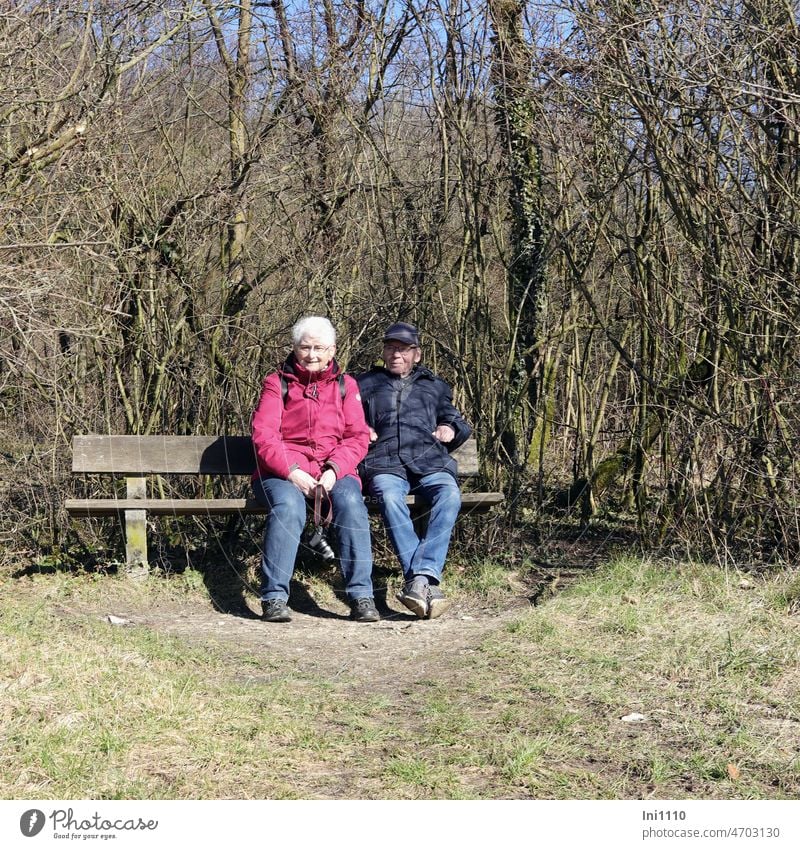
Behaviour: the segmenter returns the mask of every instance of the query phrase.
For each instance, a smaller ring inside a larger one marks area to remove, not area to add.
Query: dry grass
[[[114,627],[86,610],[106,610],[118,598],[168,611],[209,603],[197,580],[153,580],[131,585],[119,579],[57,576],[0,580],[0,797],[18,798],[795,798],[800,792],[800,687],[796,579],[789,574],[755,580],[711,567],[619,559],[535,608],[498,614],[488,637],[450,652],[443,644],[434,664],[398,667],[396,681],[371,688],[360,678],[311,673],[301,653],[292,661],[292,627],[279,631],[283,655],[241,643],[201,642],[142,627]],[[461,582],[460,597],[501,597],[501,572],[486,565]],[[390,635],[407,648],[425,632],[411,628]],[[646,717],[638,723],[621,719],[634,712]],[[459,624],[454,620],[448,633],[456,641]]]

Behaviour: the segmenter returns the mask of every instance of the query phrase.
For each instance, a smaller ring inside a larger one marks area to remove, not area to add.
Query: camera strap
[[[314,488],[313,497],[313,523],[316,528],[322,528],[330,525],[333,518],[333,509],[331,500],[328,492],[322,485],[318,485]]]

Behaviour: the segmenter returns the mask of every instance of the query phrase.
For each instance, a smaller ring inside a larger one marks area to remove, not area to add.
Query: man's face
[[[311,372],[321,372],[328,366],[335,353],[335,344],[327,344],[325,340],[315,336],[304,336],[293,349],[297,360],[304,368]]]
[[[421,359],[421,352],[418,346],[413,346],[398,340],[388,340],[384,342],[383,355],[385,367],[391,374],[401,377],[407,376]]]

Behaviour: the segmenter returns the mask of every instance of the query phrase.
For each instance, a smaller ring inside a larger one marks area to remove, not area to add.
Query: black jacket
[[[457,465],[449,452],[463,444],[471,434],[471,428],[452,404],[452,394],[448,385],[424,366],[417,366],[408,378],[402,379],[392,375],[382,367],[377,366],[357,378],[367,423],[378,433],[378,440],[372,443],[360,469],[366,481],[377,474],[389,473],[408,478],[408,472],[420,476],[443,470],[456,477]],[[433,438],[433,431],[441,424],[450,425],[455,432],[454,440],[446,445]]]

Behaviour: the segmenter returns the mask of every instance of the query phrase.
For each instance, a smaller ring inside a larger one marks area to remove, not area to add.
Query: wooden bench
[[[73,437],[73,473],[124,476],[126,483],[125,498],[82,498],[65,500],[65,509],[73,517],[118,516],[124,523],[126,546],[126,561],[129,568],[143,571],[148,568],[146,531],[147,515],[183,516],[187,515],[262,514],[268,511],[251,496],[236,498],[162,498],[148,494],[148,479],[154,475],[204,475],[216,477],[251,476],[257,464],[250,436],[135,436],[88,435]],[[462,492],[462,512],[485,511],[502,502],[505,496],[499,492]],[[475,439],[470,439],[453,454],[459,465],[459,477],[474,477],[479,472]],[[413,495],[406,499],[411,506],[417,507],[424,503]],[[367,496],[370,512],[377,512],[377,504]]]

